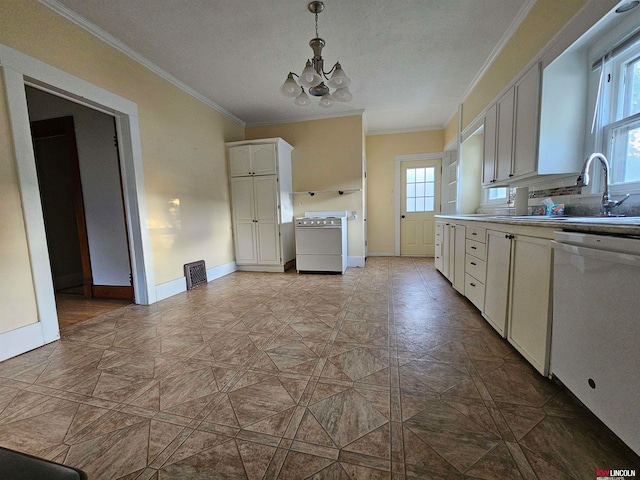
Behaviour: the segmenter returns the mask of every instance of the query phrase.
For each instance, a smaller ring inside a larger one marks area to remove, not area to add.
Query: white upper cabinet
[[[231,177],[243,176],[266,175],[275,175],[277,172],[277,165],[276,144],[258,144],[256,145],[246,145],[234,146],[229,148],[229,165]]]
[[[535,173],[537,169],[538,159],[538,140],[540,93],[540,65],[536,63],[515,86],[515,98],[513,148],[513,159],[511,171],[511,176],[520,177]]]
[[[530,69],[488,109],[485,118],[485,137],[482,186],[504,186],[533,174],[537,173],[538,159],[538,145],[540,90],[540,64],[536,64]]]

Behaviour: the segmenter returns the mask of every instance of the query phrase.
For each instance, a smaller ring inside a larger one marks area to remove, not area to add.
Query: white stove
[[[306,212],[304,217],[296,218],[296,269],[299,273],[303,271],[330,272],[344,273],[347,267],[347,211],[320,211],[318,212]]]

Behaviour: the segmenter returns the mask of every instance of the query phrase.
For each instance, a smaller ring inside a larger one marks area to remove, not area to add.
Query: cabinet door
[[[251,145],[251,155],[252,169],[251,171],[252,175],[274,175],[277,173],[276,166],[276,146],[273,144],[267,144],[263,145]]]
[[[494,104],[488,111],[485,117],[484,126],[484,141],[483,158],[482,181],[482,185],[490,185],[495,182],[496,174],[495,168],[496,150],[497,114],[497,105]]]
[[[507,179],[512,176],[513,140],[514,120],[514,89],[512,88],[497,101],[497,134],[496,157],[496,178],[498,181]]]
[[[449,233],[448,236],[448,254],[447,258],[448,264],[448,277],[447,277],[452,284],[454,283],[455,275],[455,225],[450,224],[446,227]]]
[[[508,235],[502,232],[487,230],[486,245],[487,252],[486,257],[485,301],[484,303],[483,316],[504,338],[506,335],[509,279],[510,269],[511,247],[511,241]]]
[[[550,340],[550,300],[552,252],[550,240],[516,235],[513,244],[513,253],[511,275],[508,341],[543,375],[547,375]]]
[[[444,222],[443,229],[441,250],[442,258],[442,269],[441,271],[448,280],[450,277],[449,271],[450,243],[450,224]]]
[[[515,177],[537,172],[537,154],[539,121],[540,73],[540,67],[538,63],[528,71],[525,75],[515,86],[515,97],[514,148],[513,165],[512,172]]]
[[[253,178],[254,187],[257,234],[258,264],[273,265],[281,264],[280,250],[278,215],[277,180],[275,176],[266,176]]]
[[[453,227],[454,235],[454,265],[453,284],[454,288],[464,295],[465,289],[465,266],[466,246],[465,248],[466,241],[465,226],[461,225],[456,225]]]
[[[254,197],[253,178],[249,177],[237,177],[231,179],[231,188],[233,221],[235,240],[236,265],[257,264],[256,236],[254,217]]]
[[[229,148],[228,155],[229,153],[229,163],[230,175],[231,177],[240,176],[248,176],[251,171],[251,150],[250,146],[237,146]]]
[[[434,259],[435,268],[444,274],[444,267],[443,257],[444,251],[443,247],[444,237],[444,230],[445,226],[444,222],[436,221],[435,236],[435,261]]]

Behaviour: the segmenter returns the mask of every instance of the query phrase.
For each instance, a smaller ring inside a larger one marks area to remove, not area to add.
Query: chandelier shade
[[[298,96],[300,91],[300,87],[294,79],[292,74],[290,73],[287,78],[282,87],[281,86],[281,91],[285,96],[294,97]]]
[[[322,55],[322,50],[326,42],[318,36],[318,14],[324,10],[324,3],[320,1],[312,1],[308,6],[309,11],[315,15],[316,36],[310,40],[309,45],[312,49],[314,54],[313,59],[308,59],[303,70],[300,75],[290,72],[280,90],[283,95],[290,97],[295,97],[294,104],[298,106],[306,106],[312,104],[309,95],[320,98],[319,105],[326,108],[333,106],[337,102],[349,102],[353,98],[347,87],[351,82],[338,62],[326,73],[323,68],[324,62]],[[334,89],[333,93],[329,89]]]
[[[300,94],[295,97],[294,104],[297,106],[306,106],[310,104],[311,103],[309,98],[304,89],[301,89],[301,90]]]
[[[337,101],[342,102],[347,102],[351,101],[353,97],[348,88],[349,87],[345,87],[341,88],[337,88],[333,94],[333,98]]]

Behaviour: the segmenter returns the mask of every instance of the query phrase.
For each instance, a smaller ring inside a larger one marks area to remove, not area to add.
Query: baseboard
[[[234,261],[222,265],[207,269],[207,281],[211,281],[237,271],[237,267]]]
[[[96,285],[92,285],[92,294],[94,298],[112,299],[116,299],[133,300],[134,296],[133,286],[114,286]]]
[[[241,265],[236,267],[238,271],[260,272],[277,273],[283,273],[285,270],[285,266],[281,265],[276,265],[272,266],[266,265]]]
[[[363,256],[348,256],[347,262],[347,266],[350,267],[365,267],[365,257]]]
[[[368,254],[367,255],[371,257],[392,257],[396,255],[393,253],[384,253],[368,252]]]
[[[185,277],[182,277],[156,286],[156,292],[157,302],[186,291],[186,281]],[[239,269],[236,266],[235,262],[230,262],[225,264],[208,269],[207,270],[207,280],[208,282],[234,272]]]

